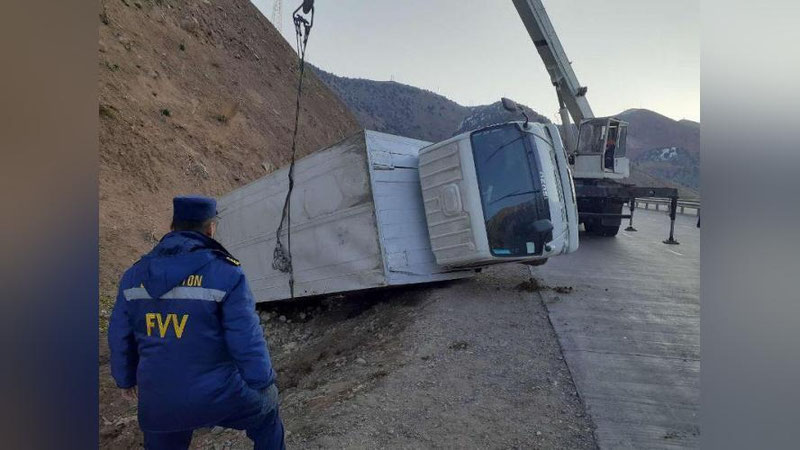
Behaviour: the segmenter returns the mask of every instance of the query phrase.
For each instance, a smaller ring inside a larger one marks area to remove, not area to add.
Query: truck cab
[[[580,125],[575,154],[574,176],[577,178],[620,179],[628,177],[630,172],[629,161],[626,156],[627,122],[613,117],[604,117],[584,120]]]
[[[552,256],[574,252],[578,247],[578,224],[574,188],[567,158],[558,129],[552,124],[530,123],[526,122],[502,123],[458,135],[419,150],[419,175],[431,246],[438,265],[453,267],[474,267],[506,262],[541,262]]]

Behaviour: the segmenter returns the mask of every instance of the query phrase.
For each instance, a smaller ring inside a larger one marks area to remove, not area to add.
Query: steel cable
[[[293,14],[296,36],[297,50],[299,58],[299,79],[296,100],[296,108],[291,150],[291,160],[288,172],[288,188],[284,203],[280,222],[276,231],[276,244],[273,254],[273,260],[272,265],[273,269],[289,274],[290,297],[294,299],[294,280],[291,247],[291,196],[294,185],[294,172],[296,157],[296,148],[299,125],[300,110],[305,64],[305,53],[309,35],[313,24],[314,11],[313,7],[303,12],[310,13],[310,21],[305,19],[300,13],[301,6]],[[287,233],[285,249],[280,238],[285,224]]]

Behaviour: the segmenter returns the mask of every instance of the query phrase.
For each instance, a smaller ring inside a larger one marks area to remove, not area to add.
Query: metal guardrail
[[[625,203],[630,210],[629,219],[629,226],[624,230],[632,232],[638,231],[633,227],[633,217],[635,208],[641,209],[643,204],[645,211],[649,209],[650,205],[654,205],[656,211],[661,210],[660,205],[664,205],[665,212],[670,216],[670,230],[668,239],[662,242],[674,245],[680,244],[674,238],[674,228],[675,220],[677,213],[686,214],[686,209],[694,210],[697,221],[696,227],[700,228],[700,215],[701,203],[697,200],[682,200],[674,198],[665,198],[643,197],[634,199],[634,203],[632,206],[630,200]]]
[[[668,212],[670,207],[670,199],[666,198],[635,198],[636,208],[649,210],[651,205],[653,205],[656,211],[663,210]],[[677,205],[678,209],[677,213],[686,214],[686,209],[693,210],[695,215],[700,216],[701,202],[694,200],[679,200]],[[664,208],[660,208],[662,204]]]

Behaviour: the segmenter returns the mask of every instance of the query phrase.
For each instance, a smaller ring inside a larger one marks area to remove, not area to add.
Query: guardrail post
[[[633,231],[633,232],[637,231],[633,226],[633,218],[635,206],[636,201],[635,198],[631,198],[629,202],[629,208],[630,212],[629,225],[625,230],[626,231]]]
[[[671,245],[677,245],[680,243],[674,239],[674,226],[676,217],[677,209],[677,197],[672,197],[670,203],[670,210],[669,214],[670,218],[670,229],[669,236],[667,240],[663,241],[663,243]]]

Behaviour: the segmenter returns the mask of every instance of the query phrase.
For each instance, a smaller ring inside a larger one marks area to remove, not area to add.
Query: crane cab
[[[578,178],[625,178],[629,176],[629,162],[626,156],[627,122],[613,117],[604,117],[585,120],[580,124],[578,140],[575,153],[574,176]]]
[[[419,155],[419,175],[431,247],[438,265],[453,267],[474,267],[503,262],[533,262],[545,260],[551,256],[573,252],[578,248],[578,225],[574,189],[566,155],[557,127],[551,124],[508,122],[465,133],[421,149]]]

